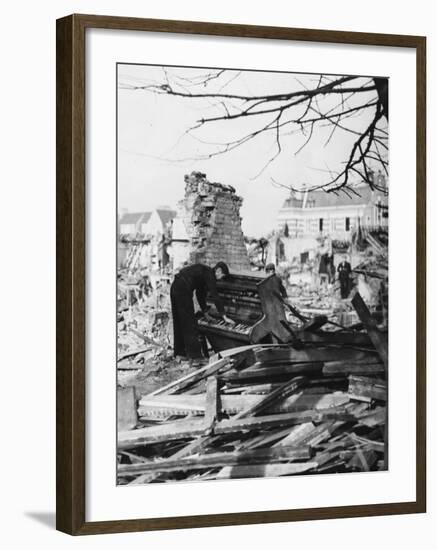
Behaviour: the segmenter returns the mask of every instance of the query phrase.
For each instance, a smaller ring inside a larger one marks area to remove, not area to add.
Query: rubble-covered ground
[[[188,364],[176,361],[173,356],[172,343],[172,324],[168,278],[156,276],[153,289],[148,296],[142,295],[138,288],[137,279],[122,270],[119,274],[118,325],[118,346],[117,381],[119,386],[135,386],[138,395],[146,394],[176,378],[180,377],[192,370]]]
[[[135,386],[138,396],[146,394],[193,370],[188,363],[180,363],[174,359],[172,349],[172,322],[169,292],[171,279],[168,275],[162,276],[156,275],[152,277],[152,285],[147,295],[139,289],[138,276],[130,274],[125,270],[119,272],[118,329],[118,356],[117,369],[119,386]],[[331,284],[306,271],[302,271],[286,272],[283,280],[287,290],[288,302],[304,316],[310,318],[319,315],[325,315],[333,323],[324,325],[324,330],[336,330],[336,324],[348,327],[360,321],[349,299],[341,300],[338,280]],[[386,282],[388,272],[386,246],[381,248],[369,247],[354,257],[353,287],[357,289],[371,310],[381,310],[381,288],[387,294],[388,290],[382,287]],[[299,328],[303,323],[288,310],[287,314],[288,322]],[[381,323],[385,322],[381,313]]]
[[[202,368],[174,360],[172,346],[172,323],[169,293],[171,277],[150,274],[150,283],[144,284],[144,273],[132,275],[125,271],[119,272],[118,299],[118,469],[118,484],[129,484],[220,479],[385,470],[387,466],[387,343],[383,332],[375,341],[375,322],[386,329],[388,288],[386,247],[376,242],[353,257],[352,299],[341,299],[338,281],[330,282],[303,269],[281,273],[288,295],[288,320],[297,330],[298,338],[293,344],[248,346],[222,352]],[[317,329],[317,320],[322,320],[323,331]]]

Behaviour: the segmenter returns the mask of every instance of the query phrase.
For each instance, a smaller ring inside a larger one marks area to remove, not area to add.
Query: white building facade
[[[372,190],[369,185],[365,184],[355,187],[355,193],[339,191],[339,194],[327,193],[323,190],[311,191],[304,190],[298,193],[292,193],[285,201],[277,216],[277,230],[286,231],[290,237],[322,236],[327,235],[334,239],[345,240],[350,240],[353,233],[359,227],[364,228],[383,227],[388,225],[388,197],[386,192]]]

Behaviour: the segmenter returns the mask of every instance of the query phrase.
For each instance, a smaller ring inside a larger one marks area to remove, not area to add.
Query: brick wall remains
[[[240,209],[242,204],[242,198],[236,195],[234,187],[208,181],[205,174],[198,172],[193,172],[185,177],[185,195],[183,200],[179,202],[177,220],[182,220],[189,243],[187,250],[187,262],[192,263],[204,263],[211,266],[220,261],[224,261],[234,271],[248,270],[250,266],[241,225]]]

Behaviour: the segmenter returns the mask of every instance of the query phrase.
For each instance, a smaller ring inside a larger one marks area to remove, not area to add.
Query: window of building
[[[320,218],[319,221],[319,231],[322,232],[323,230],[323,218]]]
[[[345,219],[345,229],[346,231],[350,231],[350,219],[351,218],[347,217]]]
[[[376,215],[377,220],[377,224],[378,226],[381,225],[382,221],[382,205],[380,197],[376,206],[377,217]]]
[[[277,245],[277,257],[279,261],[284,261],[285,259],[285,248],[283,242],[278,240]]]

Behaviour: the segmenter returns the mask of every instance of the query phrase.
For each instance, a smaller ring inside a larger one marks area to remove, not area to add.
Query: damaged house
[[[162,206],[150,212],[126,213],[122,216],[119,222],[119,236],[118,259],[119,266],[126,267],[131,271],[138,268],[145,267],[153,269],[161,269],[167,266],[169,262],[169,256],[167,252],[167,247],[170,240],[172,222],[177,212],[166,206]]]

